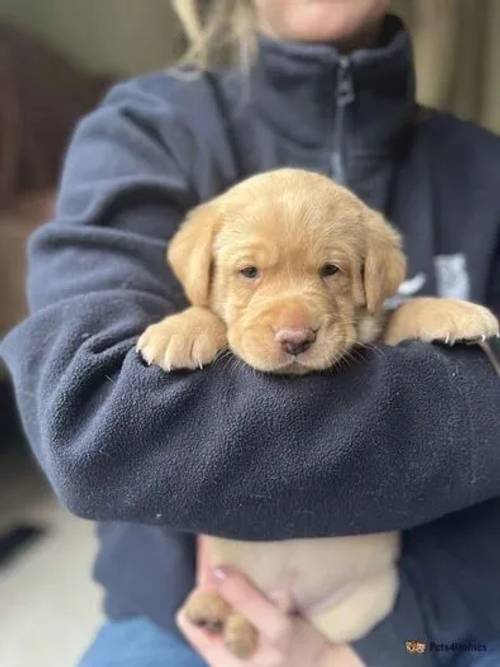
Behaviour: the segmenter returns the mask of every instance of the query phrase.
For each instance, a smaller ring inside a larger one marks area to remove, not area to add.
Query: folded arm
[[[189,149],[189,140],[166,109],[115,94],[104,106],[81,124],[69,153],[55,221],[38,232],[30,245],[30,317],[6,338],[1,348],[14,379],[24,425],[37,457],[62,501],[76,513],[92,519],[135,521],[205,533],[259,539],[338,534],[410,527],[499,494],[500,462],[498,407],[500,384],[481,352],[415,343],[363,352],[364,359],[340,370],[294,379],[262,375],[235,361],[223,360],[200,372],[168,374],[143,364],[134,350],[138,335],[152,322],[183,306],[180,289],[164,264],[165,242],[197,199],[179,162],[179,140]]]

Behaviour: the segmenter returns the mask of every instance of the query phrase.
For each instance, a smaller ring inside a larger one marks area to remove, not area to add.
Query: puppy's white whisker
[[[221,349],[217,351],[216,355],[214,358],[213,363],[216,363],[226,358],[232,354],[230,350],[227,348],[221,348]]]
[[[371,343],[361,343],[358,345],[359,349],[367,349],[371,351],[376,355],[380,357],[384,357],[385,355],[384,350],[375,344]]]

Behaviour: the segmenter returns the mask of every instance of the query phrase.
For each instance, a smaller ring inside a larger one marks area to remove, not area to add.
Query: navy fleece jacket
[[[66,162],[55,219],[34,235],[29,246],[29,318],[6,337],[0,349],[12,373],[24,427],[38,459],[63,504],[80,516],[100,521],[101,550],[95,573],[107,589],[107,611],[114,617],[144,613],[163,627],[173,629],[173,612],[193,583],[193,532],[262,540],[406,529],[401,592],[394,613],[356,647],[368,665],[405,666],[404,639],[420,638],[441,642],[500,637],[499,513],[500,473],[500,382],[480,350],[411,343],[364,352],[361,360],[339,370],[294,379],[260,374],[242,365],[215,364],[200,372],[168,374],[142,364],[134,349],[137,337],[147,325],[185,305],[181,290],[164,262],[165,245],[188,210],[250,174],[285,165],[314,169],[347,184],[371,205],[381,209],[403,233],[410,266],[404,295],[437,294],[470,298],[500,310],[499,197],[500,142],[491,134],[450,117],[417,108],[413,98],[413,73],[408,35],[391,16],[380,48],[340,57],[333,47],[287,44],[261,39],[259,57],[248,79],[231,70],[194,78],[162,73],[118,85],[76,131]],[[448,663],[455,654],[424,655],[419,665]]]

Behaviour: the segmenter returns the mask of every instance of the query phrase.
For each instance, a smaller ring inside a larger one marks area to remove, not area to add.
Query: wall
[[[158,68],[171,61],[173,54],[179,52],[180,37],[177,24],[168,0],[0,0],[0,18],[34,30],[73,57],[88,69],[99,72],[112,72],[124,75]]]

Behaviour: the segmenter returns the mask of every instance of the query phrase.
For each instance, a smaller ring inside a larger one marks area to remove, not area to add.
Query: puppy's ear
[[[212,201],[198,206],[192,210],[178,231],[171,240],[167,252],[167,258],[176,276],[183,286],[186,295],[192,305],[206,307],[209,303],[210,285],[213,254],[213,245],[215,236],[221,225],[218,207]]]
[[[373,211],[369,210],[365,218],[367,233],[366,254],[364,263],[363,278],[367,309],[370,314],[374,314],[381,309],[385,300],[394,294],[406,276],[406,258],[402,251],[400,235],[385,221],[381,215]]]

